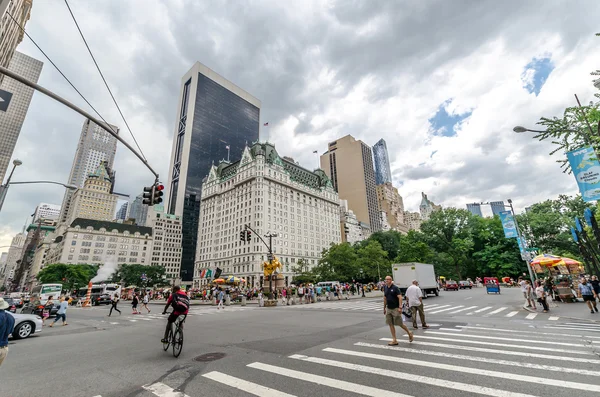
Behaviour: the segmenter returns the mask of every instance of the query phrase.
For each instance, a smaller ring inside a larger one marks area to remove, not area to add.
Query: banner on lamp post
[[[596,153],[592,147],[584,147],[567,153],[567,158],[577,182],[581,194],[584,201],[591,201],[600,200],[600,164],[598,161]]]
[[[506,238],[517,238],[518,234],[515,223],[513,215],[511,211],[500,211],[499,215],[504,231]]]

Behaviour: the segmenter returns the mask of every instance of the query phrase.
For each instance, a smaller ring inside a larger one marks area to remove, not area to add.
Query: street
[[[68,313],[69,326],[44,327],[42,333],[28,339],[10,342],[10,352],[0,371],[0,397],[17,397],[53,395],[80,397],[162,396],[346,396],[350,393],[372,396],[449,396],[480,395],[504,397],[531,396],[570,396],[575,393],[600,394],[597,368],[600,363],[600,317],[587,313],[583,304],[560,305],[549,313],[531,313],[523,309],[519,288],[503,289],[501,295],[488,295],[482,287],[469,290],[442,292],[440,296],[425,300],[429,330],[415,329],[415,341],[411,344],[399,328],[400,346],[388,346],[390,335],[382,314],[382,299],[375,297],[271,308],[230,306],[221,312],[210,306],[193,306],[186,321],[183,351],[178,359],[163,351],[160,343],[166,319],[161,313],[162,305],[152,304],[150,314],[131,315],[127,303],[120,306],[124,314],[107,317],[108,307],[70,308]]]

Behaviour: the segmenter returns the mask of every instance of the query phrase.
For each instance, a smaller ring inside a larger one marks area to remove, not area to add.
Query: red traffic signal
[[[162,197],[163,195],[164,185],[158,183],[154,186],[153,201],[153,205],[159,204],[163,201]]]
[[[157,185],[156,186],[156,190],[160,191],[164,190],[164,186],[165,185],[159,184]]]

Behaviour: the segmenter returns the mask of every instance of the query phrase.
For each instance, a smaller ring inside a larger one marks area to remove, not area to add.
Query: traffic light
[[[244,242],[246,241],[245,238],[246,231],[245,230],[241,230],[243,231],[240,231],[240,241]]]
[[[246,242],[251,242],[252,236],[252,232],[250,230],[246,230]]]
[[[154,185],[150,187],[144,187],[143,199],[142,203],[149,206],[153,205],[154,193],[155,185]]]
[[[153,205],[159,204],[163,201],[162,197],[163,195],[164,185],[160,184],[157,183],[154,187],[153,200]]]

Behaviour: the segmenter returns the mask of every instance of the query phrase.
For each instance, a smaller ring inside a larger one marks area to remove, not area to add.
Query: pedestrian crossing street
[[[432,304],[424,303],[424,311],[430,315],[460,315],[486,317],[523,318],[527,320],[533,320],[539,317],[550,321],[557,321],[561,317],[555,316],[540,315],[543,313],[529,313],[523,310],[513,310],[513,308],[506,306],[485,306],[469,305],[447,304]],[[281,306],[287,309],[338,310],[338,311],[373,312],[381,313],[383,308],[381,300],[358,301],[355,300],[320,302],[312,304],[307,304],[288,306]]]
[[[192,397],[210,395],[235,396],[289,397],[310,395],[321,396],[346,396],[349,392],[357,395],[410,397],[415,396],[454,396],[475,395],[502,397],[561,396],[580,395],[600,395],[598,376],[600,341],[600,324],[578,322],[569,324],[579,332],[561,332],[568,328],[523,329],[470,326],[459,326],[415,333],[415,340],[411,344],[406,336],[399,336],[399,346],[387,345],[391,340],[386,327],[370,333],[366,337],[337,341],[283,357],[274,355],[260,360],[250,358],[244,362],[233,362],[226,366],[207,366],[194,383],[179,383],[176,376],[145,385],[137,396],[180,397]]]

